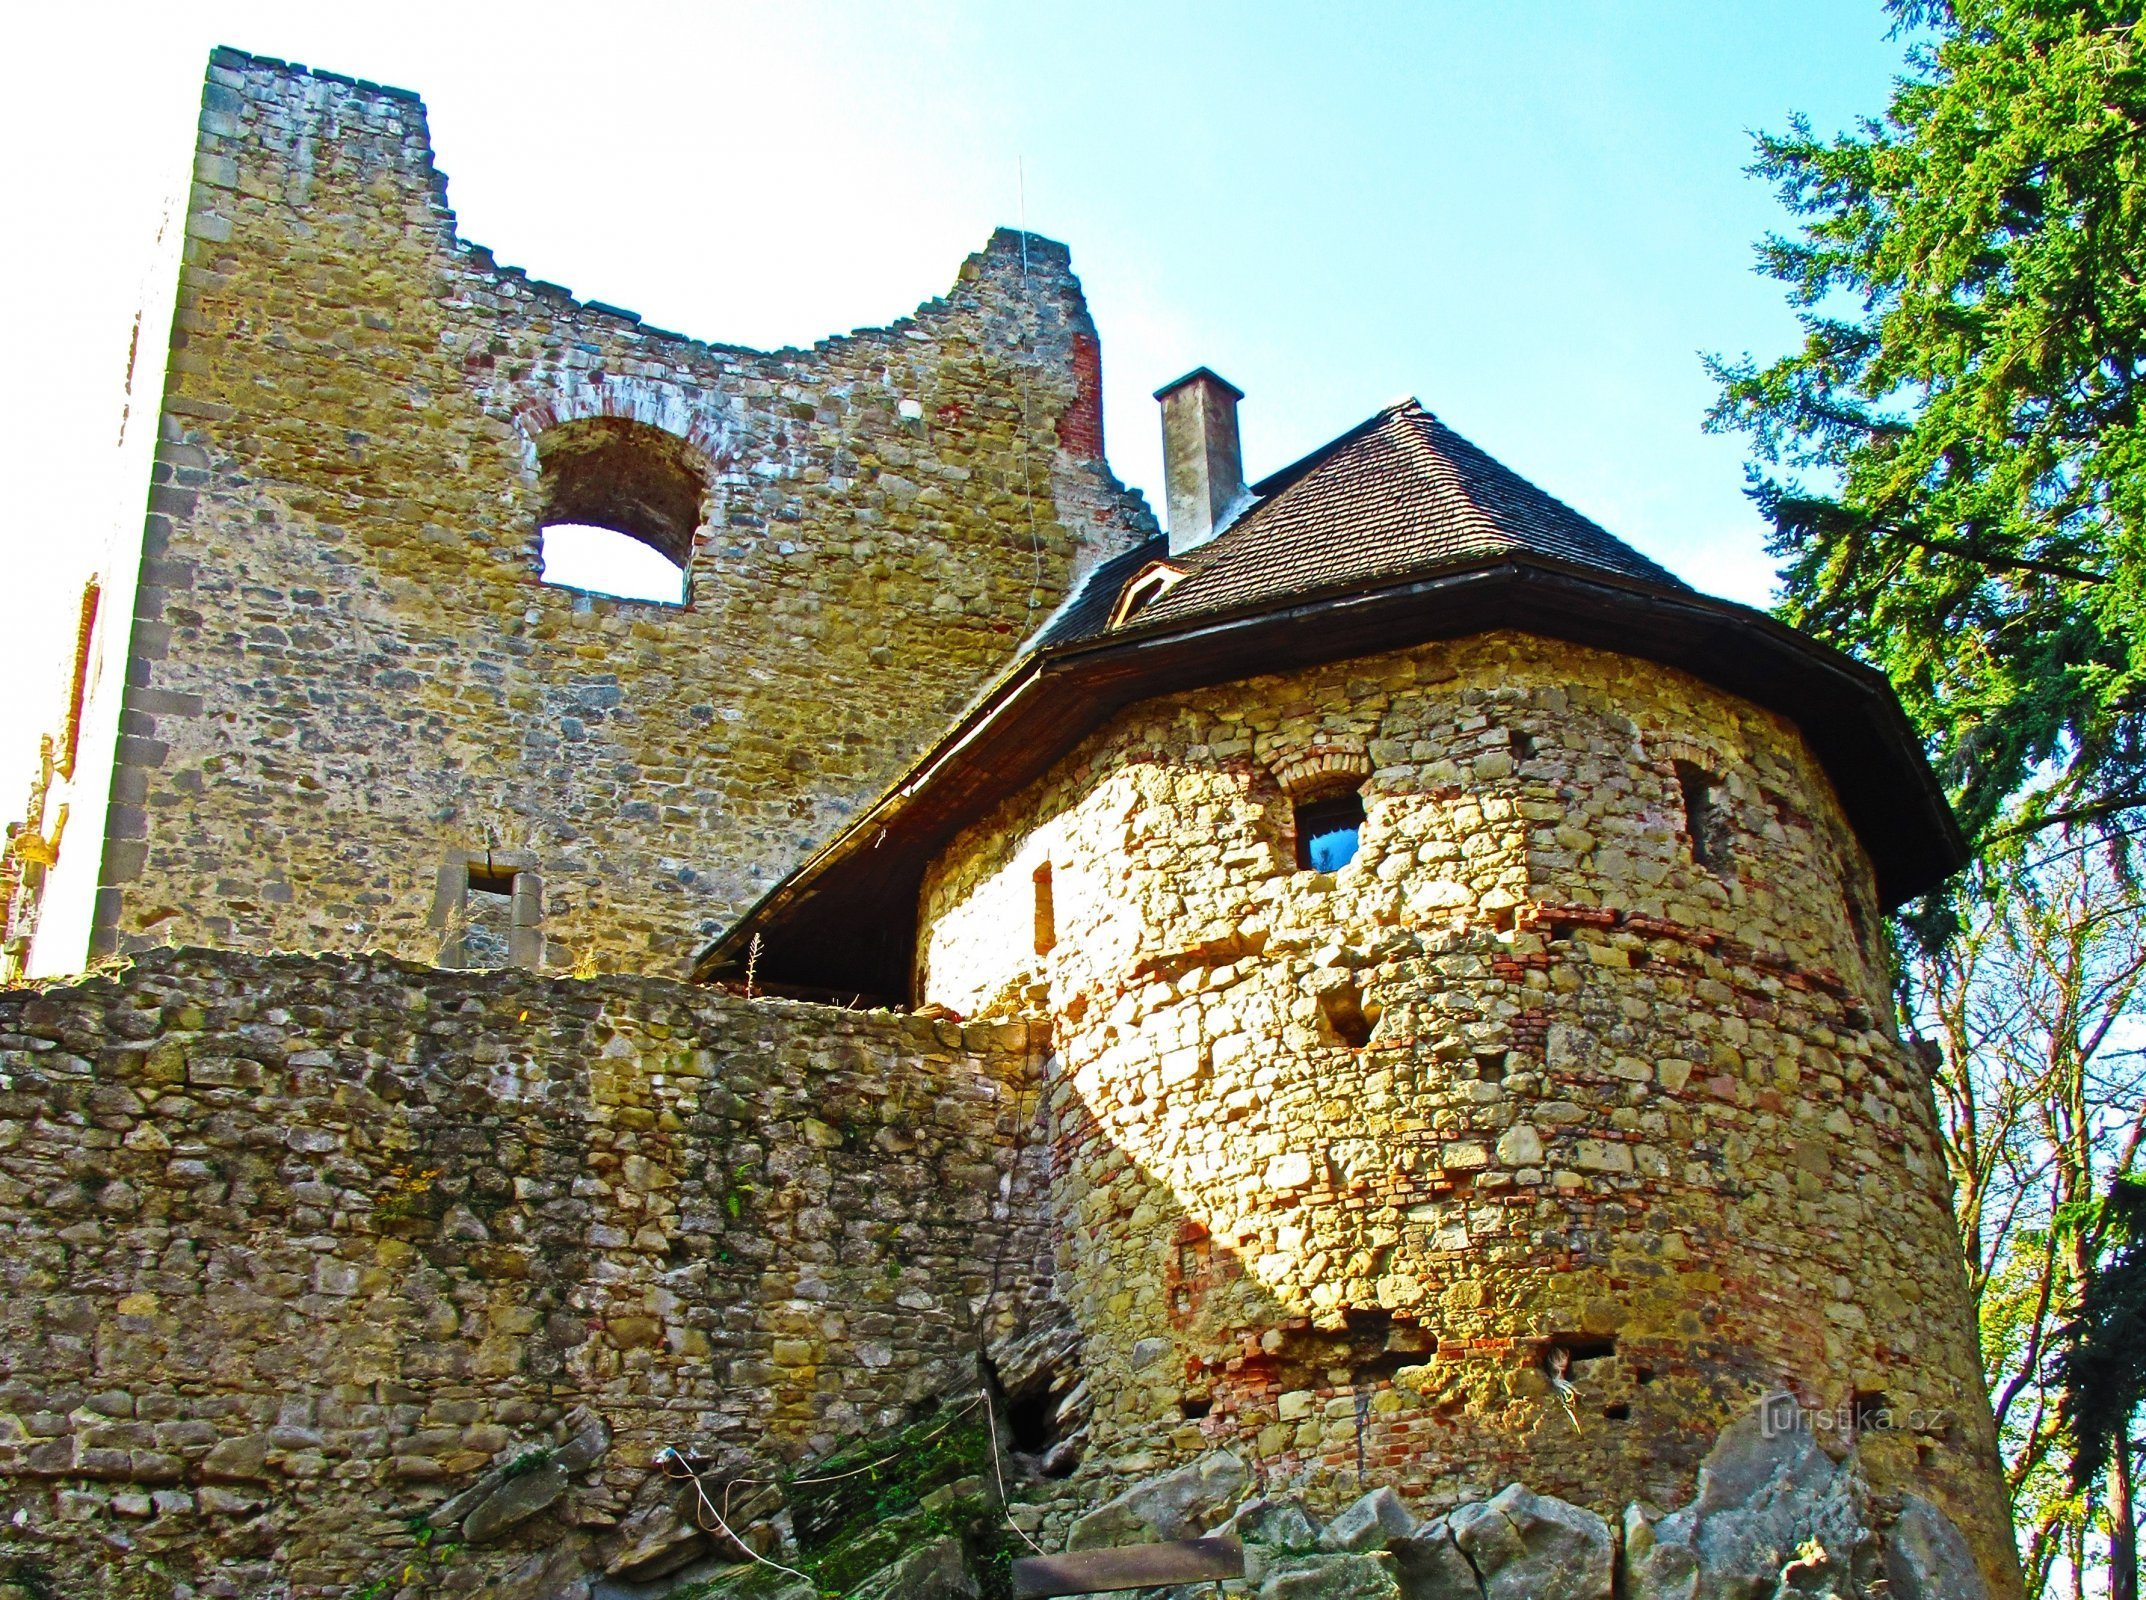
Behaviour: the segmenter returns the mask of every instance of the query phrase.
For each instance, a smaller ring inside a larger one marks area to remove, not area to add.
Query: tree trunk
[[[2136,1524],[2131,1483],[2131,1449],[2129,1437],[2129,1418],[2124,1418],[2114,1443],[2109,1474],[2110,1572],[2109,1600],[2139,1600]]]

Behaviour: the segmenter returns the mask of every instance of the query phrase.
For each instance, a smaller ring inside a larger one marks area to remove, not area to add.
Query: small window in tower
[[[430,926],[439,931],[438,963],[449,968],[486,969],[513,966],[539,971],[545,964],[545,944],[542,932],[542,883],[533,852],[452,849],[438,872]]]
[[[1356,857],[1366,816],[1361,794],[1353,790],[1298,802],[1293,806],[1298,868],[1334,873]]]
[[[1033,948],[1038,956],[1046,955],[1055,947],[1056,939],[1052,868],[1050,862],[1044,862],[1035,871],[1033,878],[1034,900],[1033,907]]]
[[[1725,821],[1720,808],[1721,779],[1690,762],[1678,761],[1675,766],[1693,862],[1716,873],[1724,871],[1729,865]]]

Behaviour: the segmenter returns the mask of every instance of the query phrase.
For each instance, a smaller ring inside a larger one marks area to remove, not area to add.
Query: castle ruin
[[[414,96],[227,50],[211,58],[139,560],[100,579],[60,754],[11,850],[10,970],[51,981],[0,991],[0,1499],[12,1557],[64,1577],[67,1594],[391,1594],[425,1519],[467,1534],[452,1590],[564,1596],[663,1565],[638,1545],[667,1459],[741,1483],[906,1425],[979,1387],[1030,1477],[1024,1527],[1054,1537],[1129,1481],[1224,1448],[1328,1510],[1374,1480],[1437,1512],[1520,1482],[1604,1516],[1683,1502],[1716,1439],[1770,1393],[1860,1421],[1855,1456],[1873,1489],[1949,1517],[1999,1597],[2020,1583],[1923,1059],[1896,1033],[1880,916],[1960,864],[1961,836],[1884,680],[1756,612],[1701,595],[1408,404],[1388,407],[1299,463],[1246,483],[1230,385],[1204,368],[1164,388],[1167,532],[1103,461],[1099,343],[1063,245],[1002,231],[912,317],[798,350],[759,352],[686,339],[503,266],[458,236]],[[677,603],[608,598],[542,581],[547,528],[604,527],[653,548],[680,572]]]

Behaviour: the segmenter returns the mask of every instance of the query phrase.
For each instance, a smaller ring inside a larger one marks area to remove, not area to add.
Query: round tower
[[[1853,1444],[1876,1491],[1929,1497],[1967,1533],[1995,1594],[2018,1591],[2008,1515],[1924,1062],[1896,1033],[1880,915],[1958,864],[1959,834],[1884,680],[1755,612],[1697,595],[1569,509],[1505,472],[1413,404],[1394,408],[1250,492],[1211,486],[1202,504],[1234,507],[1200,546],[1136,550],[1099,574],[1015,675],[848,835],[757,912],[774,970],[850,975],[968,1017],[1047,1007],[1056,1048],[1046,1122],[1054,1153],[1059,1299],[1080,1332],[1089,1471],[1229,1447],[1330,1505],[1381,1482],[1436,1510],[1519,1482],[1616,1517],[1633,1501],[1679,1505],[1721,1429],[1785,1389],[1837,1455]],[[909,900],[913,945],[887,933]]]
[[[1095,1449],[1237,1444],[1288,1478],[1306,1469],[1337,1500],[1368,1476],[1438,1504],[1480,1497],[1515,1479],[1613,1515],[1631,1500],[1678,1504],[1720,1428],[1783,1387],[1861,1453],[1878,1487],[1917,1488],[1988,1540],[2007,1538],[2004,1507],[1988,1493],[1993,1452],[1924,1069],[1892,1031],[1871,866],[1794,726],[1686,675],[1628,658],[1516,634],[1498,634],[1169,696],[1131,709],[958,837],[926,876],[922,994],[964,1015],[998,1008],[1046,979],[1059,1060],[1052,1102],[1065,1297],[1082,1329]]]

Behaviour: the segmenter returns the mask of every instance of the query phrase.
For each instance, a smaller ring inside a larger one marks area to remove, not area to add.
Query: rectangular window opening
[[[1675,769],[1693,862],[1717,873],[1727,865],[1726,838],[1719,803],[1720,777],[1690,763],[1678,760]]]
[[[1362,794],[1352,790],[1340,794],[1296,803],[1293,809],[1298,869],[1333,873],[1349,863],[1357,854],[1366,815]]]
[[[542,971],[546,960],[542,930],[543,882],[533,852],[482,850],[451,849],[437,871],[435,894],[429,924],[440,935],[436,959],[444,967],[481,970],[512,966]]]

